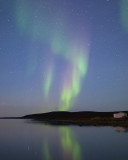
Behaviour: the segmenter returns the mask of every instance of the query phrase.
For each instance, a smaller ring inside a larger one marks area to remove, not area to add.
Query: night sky
[[[0,116],[20,116],[26,114],[44,112],[57,110],[64,111],[62,110],[79,111],[83,110],[98,111],[128,110],[128,0],[0,0]]]

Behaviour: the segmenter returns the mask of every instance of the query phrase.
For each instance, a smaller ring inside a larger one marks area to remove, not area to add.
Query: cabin
[[[121,112],[117,113],[114,113],[113,116],[115,118],[122,118],[127,117],[127,113]]]

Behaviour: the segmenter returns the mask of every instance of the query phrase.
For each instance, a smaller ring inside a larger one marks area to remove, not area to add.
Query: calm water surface
[[[90,127],[68,126],[55,126],[47,125],[26,120],[0,120],[0,160],[101,160],[128,160],[128,134],[124,128],[102,127]]]

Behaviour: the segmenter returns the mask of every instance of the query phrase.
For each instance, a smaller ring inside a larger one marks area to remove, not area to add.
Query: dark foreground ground
[[[113,115],[115,113],[124,112],[128,114],[128,111],[124,111],[108,112],[93,112],[89,111],[73,112],[69,112],[61,111],[63,112],[57,111],[59,112],[51,112],[39,114],[35,114],[27,115],[20,118],[25,119],[31,119],[35,121],[41,122],[54,125],[72,125],[89,126],[120,126],[128,128],[128,117],[120,118],[114,118]]]
[[[128,117],[118,118],[114,118],[113,115],[115,113],[123,112],[128,114],[128,111],[124,111],[106,112],[98,112],[86,111],[74,112],[60,111],[57,111],[53,112],[49,112],[45,113],[35,114],[26,115],[22,117],[4,117],[0,118],[1,119],[29,119],[35,122],[48,124],[55,125],[71,125],[88,126],[119,126],[123,127],[128,128]]]

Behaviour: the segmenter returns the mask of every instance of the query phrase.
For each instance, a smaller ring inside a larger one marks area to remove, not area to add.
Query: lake
[[[0,160],[115,160],[113,159],[120,160],[124,160],[128,159],[128,133],[126,129],[121,127],[91,127],[81,126],[83,127],[77,126],[58,126],[45,124],[36,122],[29,120],[0,120]]]

